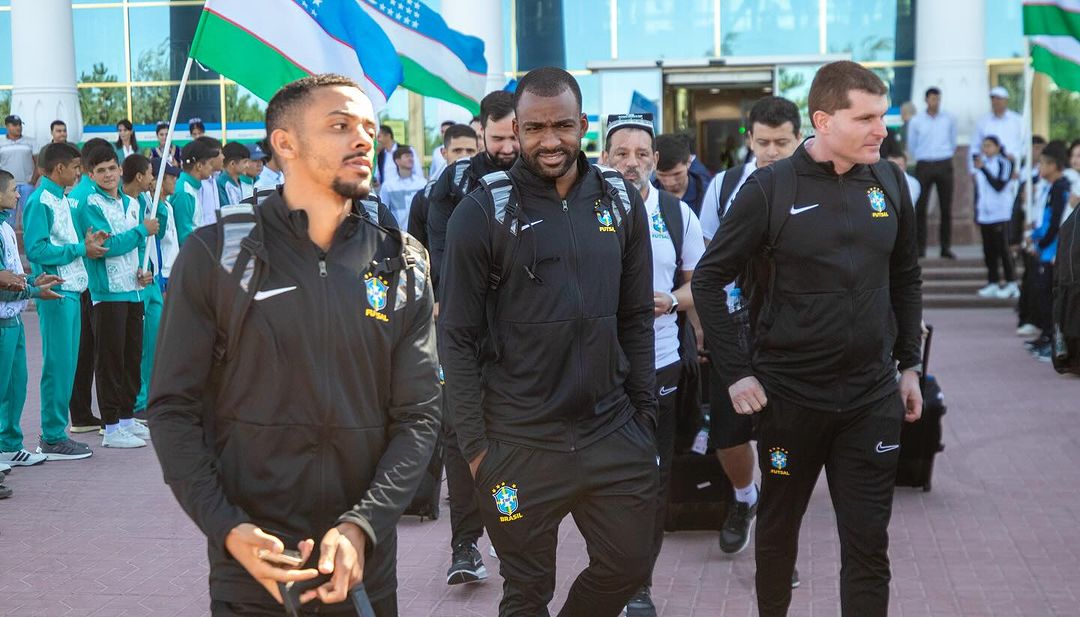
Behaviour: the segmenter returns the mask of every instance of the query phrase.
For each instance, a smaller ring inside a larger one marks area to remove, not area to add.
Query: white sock
[[[127,429],[135,424],[135,420],[132,418],[125,419],[119,419],[119,427]]]
[[[105,429],[106,435],[110,435],[116,432],[120,428],[120,424],[106,424]]]
[[[746,487],[735,489],[735,499],[740,502],[748,504],[752,506],[758,501],[758,489],[754,483],[752,483]]]

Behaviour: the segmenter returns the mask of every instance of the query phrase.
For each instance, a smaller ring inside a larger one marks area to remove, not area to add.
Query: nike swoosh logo
[[[523,231],[531,227],[538,225],[544,221],[545,220],[541,219],[524,225],[519,228]]]
[[[886,453],[893,450],[900,448],[899,444],[885,446],[883,442],[879,441],[876,446],[876,453]]]
[[[807,206],[799,207],[792,205],[790,212],[790,214],[795,215],[820,207],[820,203]]]
[[[678,390],[677,386],[676,387],[672,387],[668,388],[662,386],[659,392],[659,396],[666,396]]]
[[[256,301],[267,299],[275,296],[289,292],[297,289],[297,286],[292,286],[280,288],[260,291],[255,294],[253,299]]]

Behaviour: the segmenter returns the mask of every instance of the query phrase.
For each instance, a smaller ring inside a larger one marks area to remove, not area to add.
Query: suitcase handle
[[[922,365],[922,374],[920,378],[920,386],[924,386],[926,378],[929,373],[928,366],[932,341],[934,332],[934,326],[930,324],[926,324],[927,333],[923,342]]]

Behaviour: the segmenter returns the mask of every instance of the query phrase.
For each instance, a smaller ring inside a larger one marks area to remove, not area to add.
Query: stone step
[[[973,280],[980,281],[985,281],[987,277],[987,272],[985,267],[955,267],[951,268],[934,268],[922,270],[922,279],[925,281],[933,280],[942,281],[969,281]]]
[[[953,279],[944,280],[928,279],[924,280],[922,287],[924,295],[929,294],[937,294],[941,293],[950,294],[961,294],[965,293],[974,294],[980,289],[986,285],[985,277],[978,279],[967,279],[963,280]]]
[[[923,269],[938,268],[975,267],[984,267],[984,260],[980,257],[961,257],[957,259],[945,259],[938,257],[927,257],[925,258],[920,258],[919,262]]]
[[[977,308],[1010,310],[1016,305],[1017,299],[980,298],[973,293],[926,293],[923,297],[923,308]]]

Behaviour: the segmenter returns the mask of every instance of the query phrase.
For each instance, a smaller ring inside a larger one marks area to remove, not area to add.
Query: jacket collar
[[[260,205],[264,220],[270,227],[286,234],[294,239],[310,242],[308,231],[309,222],[307,212],[302,209],[290,209],[285,201],[280,186]],[[351,213],[339,226],[335,233],[335,239],[352,237],[357,231],[362,219],[361,206],[353,199]]]

